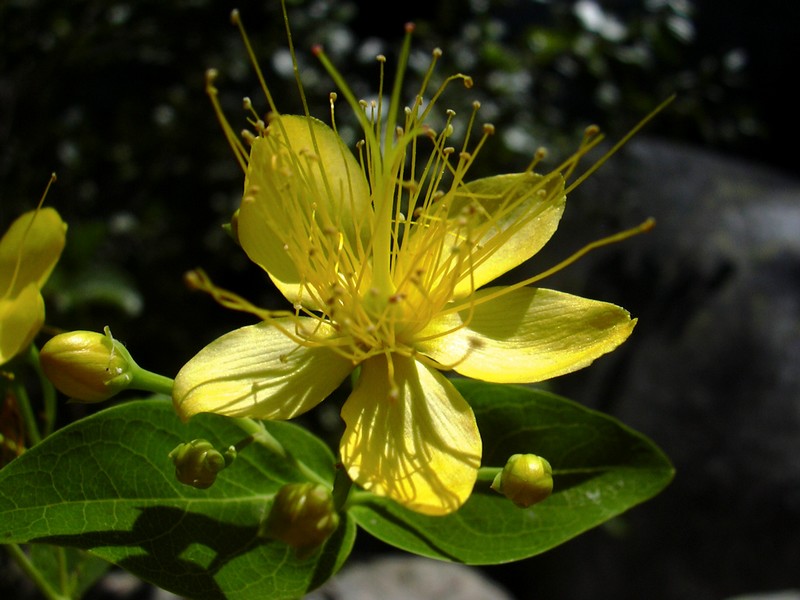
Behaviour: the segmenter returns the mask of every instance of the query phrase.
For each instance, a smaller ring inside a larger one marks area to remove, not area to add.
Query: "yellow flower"
[[[193,273],[194,285],[213,294],[224,306],[255,313],[263,322],[227,333],[200,351],[176,376],[173,396],[176,409],[183,418],[202,412],[267,419],[290,419],[312,408],[335,390],[355,367],[361,367],[354,388],[341,411],[346,427],[340,445],[341,460],[352,480],[367,489],[424,514],[439,515],[455,511],[470,495],[480,466],[482,446],[473,411],[441,370],[491,382],[526,383],[540,381],[579,369],[620,345],[636,324],[621,307],[529,285],[539,276],[507,287],[482,287],[537,253],[556,230],[566,199],[564,175],[595,142],[590,134],[572,159],[546,176],[533,173],[541,153],[526,171],[466,182],[467,172],[493,130],[486,125],[477,141],[469,140],[475,113],[470,119],[459,151],[448,145],[456,130],[453,112],[448,110],[438,133],[428,125],[442,91],[454,80],[472,85],[467,76],[454,75],[429,97],[427,88],[439,50],[435,54],[418,96],[407,109],[399,109],[400,84],[396,85],[389,101],[359,102],[319,49],[316,53],[357,115],[364,136],[353,154],[334,129],[309,116],[280,115],[265,85],[271,111],[266,123],[253,116],[254,133],[244,134],[249,149],[239,142],[224,118],[220,119],[247,177],[234,231],[243,249],[267,274],[293,307],[291,311],[264,311],[229,292],[217,288],[200,272]],[[399,60],[400,82],[410,49],[410,29]],[[220,116],[211,74],[208,90]],[[384,59],[379,57],[382,84]],[[331,119],[336,98],[331,94]]]
[[[45,311],[44,302],[40,292],[59,259],[65,243],[67,225],[62,221],[57,211],[51,208],[40,208],[23,214],[15,220],[0,241],[0,365],[4,364],[28,346],[44,323]]]

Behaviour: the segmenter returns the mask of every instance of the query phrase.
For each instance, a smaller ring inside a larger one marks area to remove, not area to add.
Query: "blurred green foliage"
[[[248,94],[262,110],[265,104],[237,33],[227,20],[231,4],[207,1],[8,0],[0,5],[0,223],[4,224],[36,202],[52,169],[60,176],[47,202],[58,209],[70,226],[67,251],[47,290],[50,327],[101,330],[106,325],[129,347],[141,366],[171,375],[201,347],[225,331],[250,321],[216,306],[209,298],[193,295],[181,284],[184,271],[201,265],[217,283],[266,306],[282,306],[264,274],[247,260],[221,228],[237,205],[243,178],[225,143],[203,91],[205,68],[217,67],[222,101],[233,123],[246,125],[240,99]],[[389,71],[406,20],[414,19],[418,30],[410,69],[422,74],[436,45],[444,50],[437,78],[458,70],[474,76],[474,89],[448,90],[447,101],[464,118],[475,99],[482,103],[478,121],[495,123],[498,133],[474,176],[523,169],[538,146],[547,145],[557,157],[574,147],[584,126],[595,121],[613,136],[622,133],[672,92],[679,95],[674,105],[660,117],[651,132],[733,148],[762,133],[757,109],[739,100],[749,77],[746,50],[726,47],[716,54],[698,51],[693,5],[687,0],[598,3],[591,1],[458,0],[385,6],[351,0],[291,1],[290,19],[311,112],[325,120],[332,83],[307,49],[320,42],[360,96],[371,96],[377,89],[376,53],[387,54]],[[241,2],[239,8],[280,109],[287,113],[301,110],[285,39],[284,25],[275,2]],[[336,115],[345,136],[354,136],[343,102]],[[408,77],[410,99],[419,81]]]

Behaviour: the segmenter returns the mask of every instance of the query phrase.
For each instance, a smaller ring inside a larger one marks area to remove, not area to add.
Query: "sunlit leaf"
[[[394,546],[424,556],[473,564],[494,564],[518,560],[544,552],[620,514],[659,493],[671,480],[674,471],[667,458],[650,440],[610,417],[549,393],[515,386],[506,386],[457,379],[456,384],[475,412],[484,442],[483,466],[502,467],[511,454],[532,453],[545,457],[554,468],[554,493],[545,502],[523,510],[489,488],[490,480],[479,481],[472,496],[458,512],[444,517],[428,517],[409,511],[390,501],[367,495],[359,496],[350,512],[360,526],[376,537]]]
[[[0,540],[7,542],[38,542],[82,548],[168,590],[190,598],[295,598],[324,582],[340,568],[352,547],[356,531],[352,520],[346,518],[321,551],[303,560],[282,542],[258,538],[257,531],[275,493],[284,483],[305,480],[295,467],[255,443],[247,447],[209,490],[200,490],[177,483],[168,453],[179,443],[202,437],[223,449],[247,436],[236,421],[213,415],[199,415],[183,425],[167,400],[132,401],[99,413],[60,430],[0,470]],[[267,429],[291,454],[332,483],[335,462],[330,451],[316,438],[291,423],[270,422]]]

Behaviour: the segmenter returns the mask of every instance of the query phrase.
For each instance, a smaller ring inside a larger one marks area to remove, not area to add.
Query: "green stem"
[[[69,600],[69,597],[61,594],[54,590],[19,545],[15,544],[7,544],[6,547],[9,553],[22,570],[34,583],[43,594],[47,600]]]
[[[58,567],[59,584],[62,591],[70,590],[69,581],[69,571],[67,561],[66,550],[62,547],[54,547],[56,552]]]
[[[146,370],[136,365],[133,371],[133,378],[130,385],[131,388],[171,396],[174,383],[173,379]]]
[[[22,384],[16,379],[12,384],[13,392],[17,400],[21,414],[27,430],[28,438],[30,442],[30,446],[33,446],[41,441],[42,437],[38,426],[36,417],[26,390]]]
[[[38,377],[42,393],[44,408],[44,422],[43,426],[42,437],[47,437],[52,433],[55,427],[57,408],[57,398],[55,388],[42,371],[41,366],[38,348],[33,344],[31,344],[28,357],[28,361],[36,372]]]
[[[292,466],[298,470],[307,480],[330,487],[330,482],[288,452],[280,442],[268,432],[263,424],[252,419],[244,418],[235,418],[236,423],[246,432],[249,433],[252,440],[260,444],[274,454],[287,461]],[[237,446],[237,450],[242,443],[241,441]]]

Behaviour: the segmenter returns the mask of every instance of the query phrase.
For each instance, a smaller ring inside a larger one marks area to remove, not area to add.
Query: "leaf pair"
[[[82,548],[164,588],[190,598],[297,598],[324,582],[341,568],[354,546],[357,526],[391,545],[424,556],[472,564],[492,564],[522,559],[548,550],[654,496],[668,484],[674,472],[666,456],[646,438],[609,417],[543,391],[455,379],[456,386],[473,407],[483,437],[485,466],[501,467],[512,453],[534,453],[545,457],[553,466],[556,487],[551,498],[524,511],[488,488],[490,481],[479,480],[471,499],[457,512],[442,518],[415,514],[388,500],[356,491],[339,527],[319,553],[303,559],[281,542],[259,538],[257,533],[275,494],[285,483],[305,480],[298,470],[257,444],[250,445],[207,491],[178,484],[168,454],[179,442],[202,437],[222,448],[244,437],[236,421],[213,415],[199,415],[181,424],[167,400],[154,399],[118,405],[60,430],[0,471],[0,540],[9,543],[35,542]],[[333,484],[336,460],[328,448],[309,432],[291,423],[267,422],[268,431],[297,459]]]

